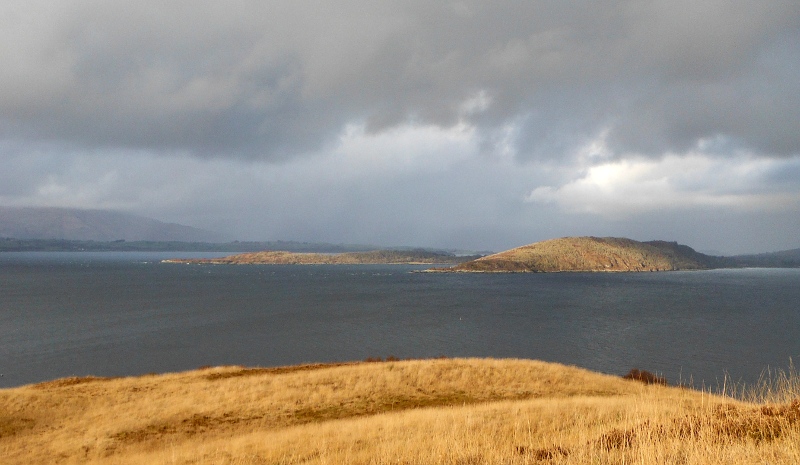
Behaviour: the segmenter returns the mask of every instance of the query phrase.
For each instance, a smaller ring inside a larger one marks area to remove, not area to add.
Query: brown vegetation
[[[672,463],[691,464],[756,463],[791,464],[800,462],[800,392],[797,381],[788,378],[779,391],[771,390],[771,401],[744,402],[693,390],[633,382],[566,366],[524,360],[442,359],[268,368],[217,367],[183,373],[125,378],[73,378],[0,391],[0,455],[3,464],[95,463],[136,464],[340,464],[561,464]]]
[[[654,384],[667,385],[667,382],[665,378],[656,375],[650,372],[645,370],[640,370],[635,368],[630,370],[627,374],[623,376],[623,379],[633,380],[642,382],[646,384]]]
[[[662,241],[640,242],[624,238],[569,237],[539,242],[516,248],[460,264],[447,271],[473,272],[550,272],[573,271],[662,271],[688,269],[704,269],[712,266],[712,258],[696,252],[689,247]]]

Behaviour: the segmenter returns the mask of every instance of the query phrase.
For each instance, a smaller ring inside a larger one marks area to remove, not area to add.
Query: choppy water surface
[[[791,358],[800,359],[800,269],[753,269],[692,272],[605,274],[593,273],[531,274],[440,274],[412,273],[416,266],[213,266],[162,264],[159,260],[177,254],[143,253],[0,253],[0,386],[12,386],[72,375],[113,376],[192,369],[204,365],[232,364],[270,366],[306,362],[354,360],[392,355],[402,358],[444,356],[519,357],[567,363],[607,373],[622,374],[635,367],[663,373],[671,382],[688,379],[713,385],[727,373],[734,380],[755,381],[766,367],[787,367]]]

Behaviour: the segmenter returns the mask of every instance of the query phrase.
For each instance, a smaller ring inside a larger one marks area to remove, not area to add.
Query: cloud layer
[[[8,2],[2,7],[0,93],[0,129],[4,137],[35,141],[47,140],[84,148],[121,148],[187,152],[207,156],[242,156],[269,159],[290,157],[318,148],[335,137],[347,123],[364,122],[373,132],[412,122],[449,127],[466,118],[488,140],[507,124],[519,124],[518,156],[560,156],[565,150],[605,129],[614,152],[660,153],[690,149],[702,138],[722,136],[762,154],[797,155],[800,145],[799,27],[800,9],[795,1],[619,2],[483,2],[350,1],[338,2],[246,1],[220,2],[138,2],[129,4],[68,0],[61,2]],[[477,95],[483,95],[483,105],[470,105]]]
[[[795,0],[674,2],[626,1],[447,2],[346,0],[342,1],[116,2],[69,0],[57,2],[11,0],[0,6],[0,193],[3,204],[119,208],[249,237],[444,245],[454,242],[476,248],[511,246],[556,235],[599,234],[630,235],[635,220],[653,212],[688,217],[712,210],[734,224],[752,215],[771,214],[782,227],[784,240],[759,241],[757,227],[735,249],[795,246],[789,237],[795,225],[777,218],[798,213],[800,133],[800,7]],[[689,225],[667,232],[677,239]]]

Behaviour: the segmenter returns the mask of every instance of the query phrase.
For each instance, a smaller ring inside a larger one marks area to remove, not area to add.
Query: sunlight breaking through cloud
[[[742,157],[734,162],[699,153],[693,153],[683,156],[671,155],[658,160],[631,158],[603,163],[589,168],[584,175],[559,186],[540,186],[531,191],[526,200],[533,203],[553,203],[568,211],[590,213],[613,217],[628,216],[649,211],[682,210],[700,207],[708,207],[779,212],[798,208],[800,201],[797,185],[768,184],[770,174],[797,167],[800,163],[800,157],[788,159],[761,159]]]

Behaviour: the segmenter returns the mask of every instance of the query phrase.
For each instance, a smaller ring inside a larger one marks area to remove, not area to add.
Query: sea
[[[726,383],[755,383],[768,372],[789,369],[800,356],[800,269],[736,269],[642,273],[464,274],[422,273],[423,265],[193,265],[162,263],[163,258],[223,257],[224,253],[78,252],[4,252],[0,256],[0,387],[10,387],[70,376],[123,376],[180,371],[219,365],[276,366],[305,363],[353,361],[375,358],[489,357],[535,359],[577,366],[619,376],[637,367],[666,377],[669,382],[711,388]]]

